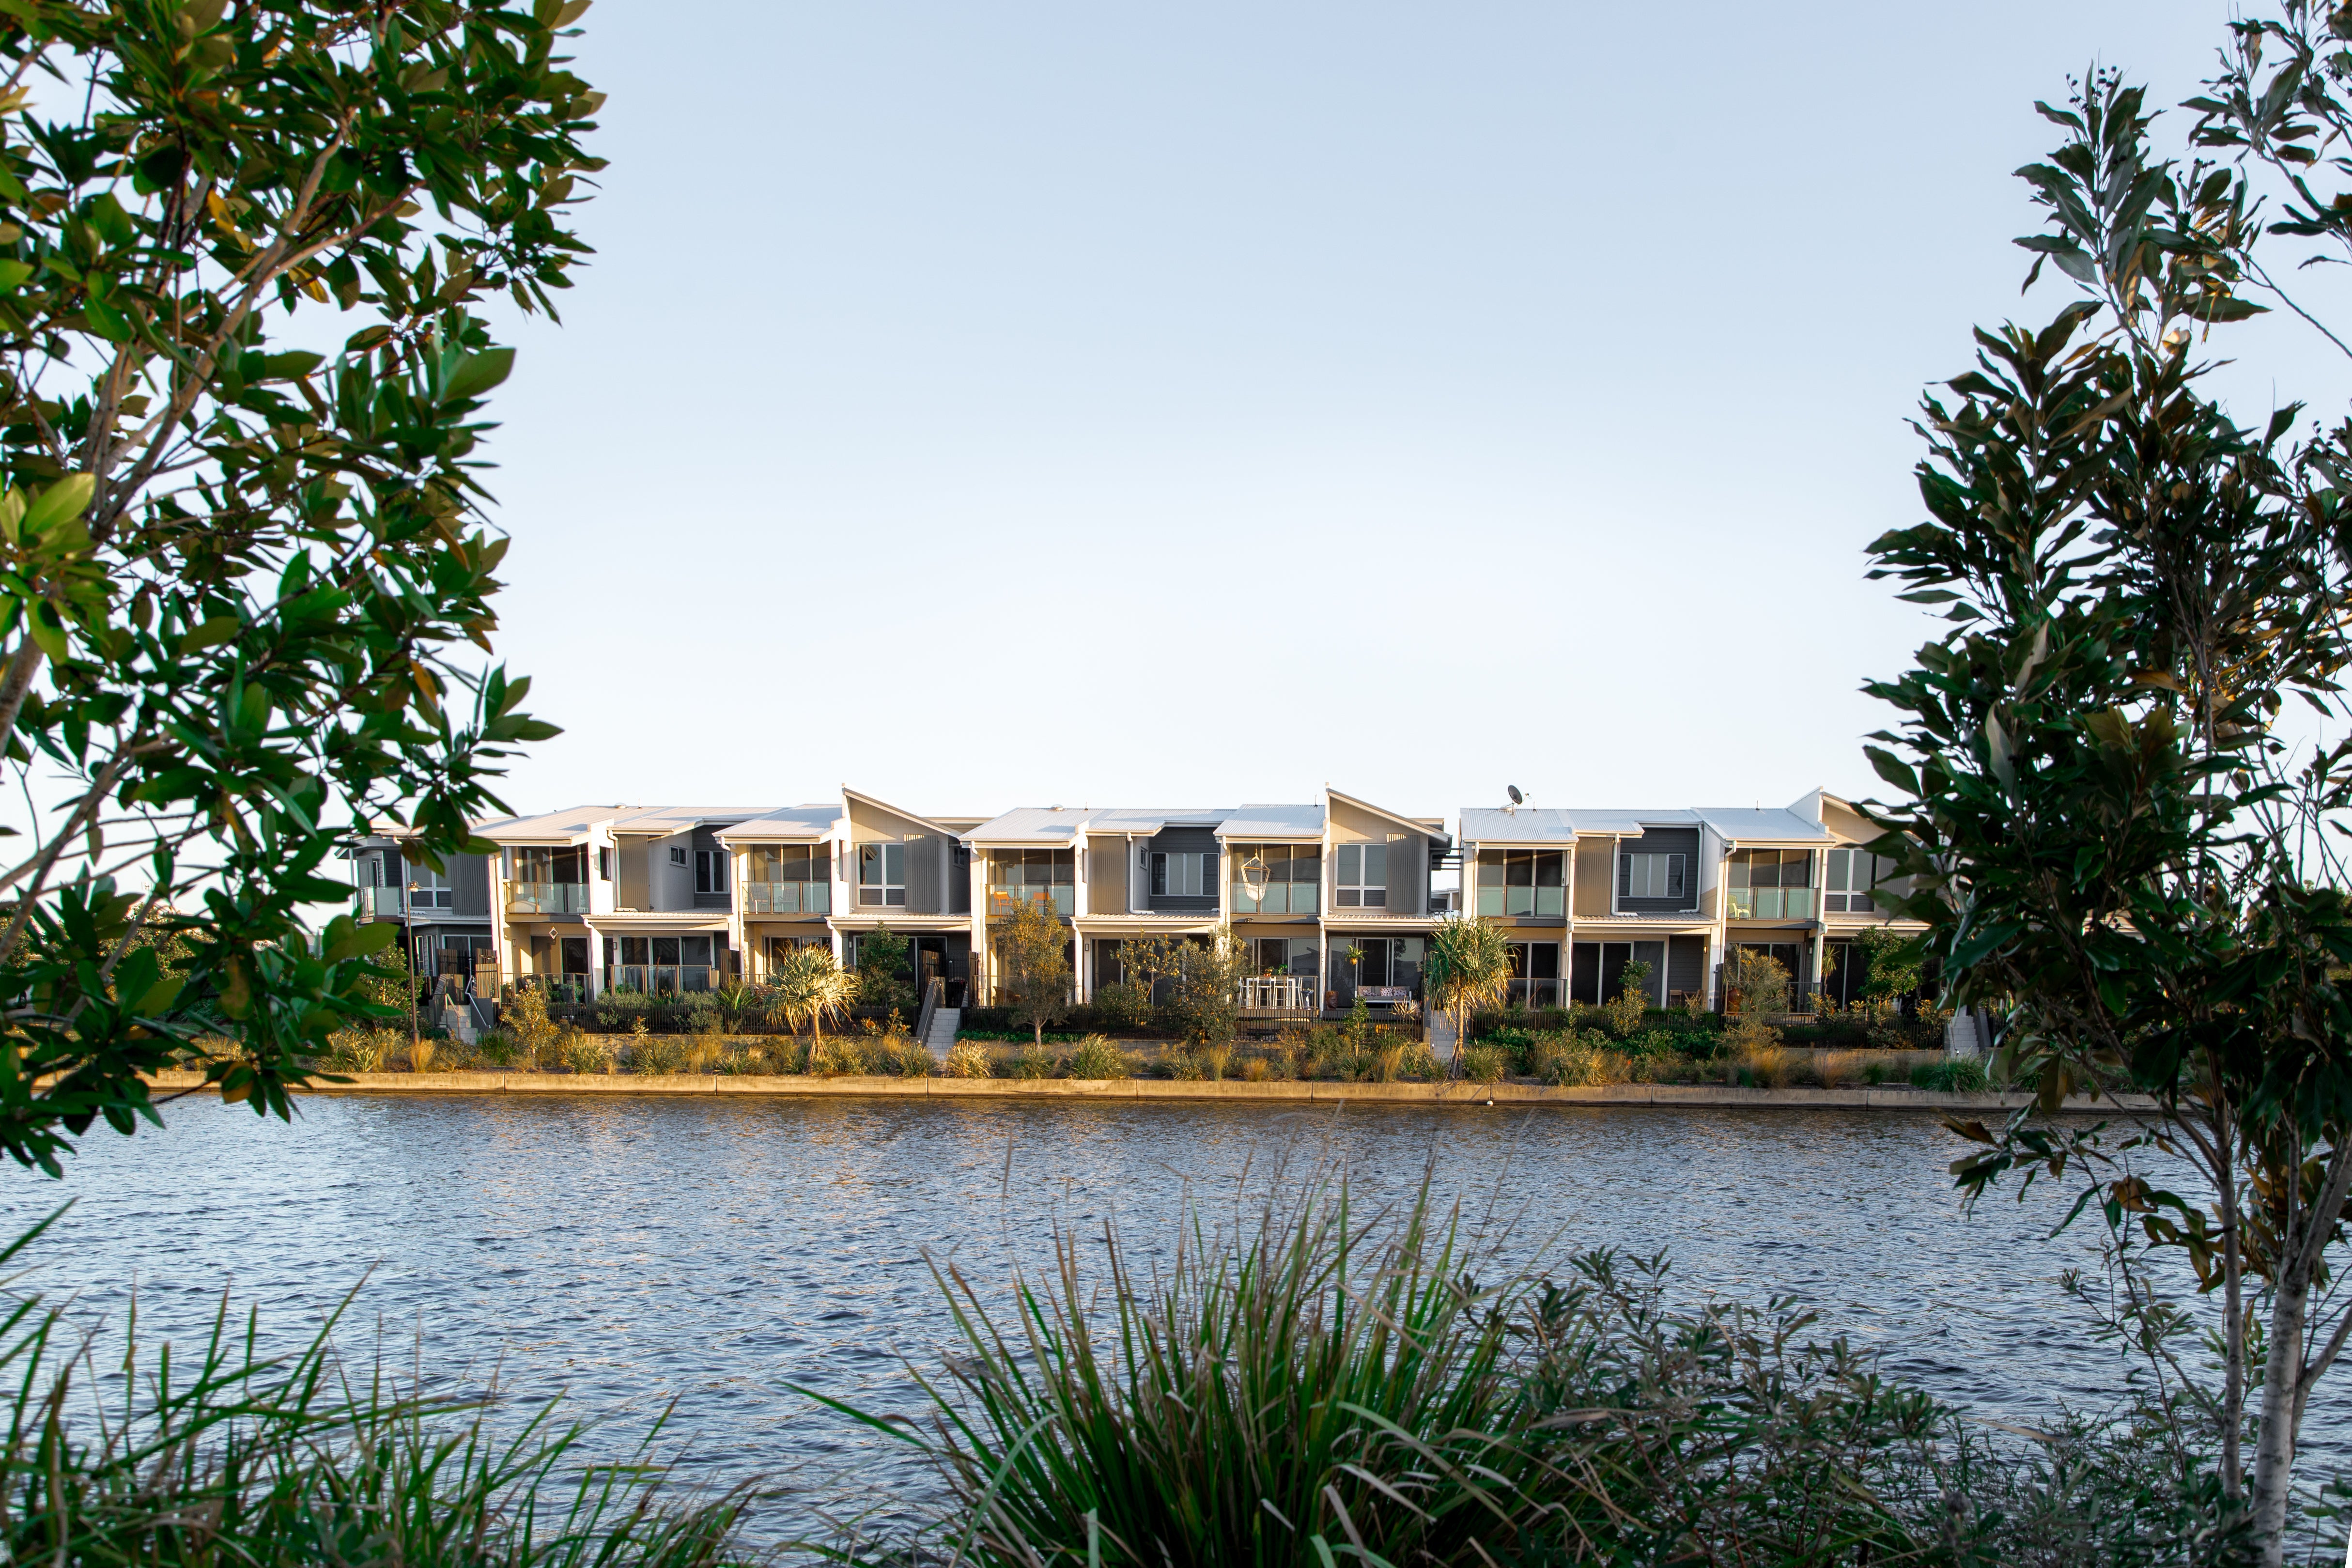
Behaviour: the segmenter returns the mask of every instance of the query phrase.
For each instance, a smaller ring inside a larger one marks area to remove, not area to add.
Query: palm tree
[[[830,947],[811,944],[792,950],[778,959],[772,976],[787,1025],[797,1034],[804,1024],[821,1044],[823,1021],[846,1011],[856,989],[856,977],[841,970]]]
[[[1473,1015],[1478,1006],[1498,1005],[1507,993],[1511,964],[1505,929],[1477,916],[1454,915],[1443,920],[1432,931],[1423,976],[1430,1007],[1452,1014],[1455,1026],[1454,1048],[1448,1076],[1458,1072]]]

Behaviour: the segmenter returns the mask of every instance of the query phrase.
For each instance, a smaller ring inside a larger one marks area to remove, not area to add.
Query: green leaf
[[[38,494],[25,510],[18,531],[26,537],[37,537],[62,521],[79,518],[87,510],[94,490],[94,478],[85,472],[68,475]]]
[[[445,393],[445,402],[473,399],[501,384],[511,372],[516,352],[510,348],[497,348],[468,355],[451,377]]]

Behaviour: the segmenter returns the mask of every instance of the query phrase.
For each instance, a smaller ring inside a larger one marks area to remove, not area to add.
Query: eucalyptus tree
[[[2189,1375],[2152,1333],[2149,1350],[2218,1430],[2223,1481],[2279,1562],[2299,1429],[2313,1390],[2352,1336],[2343,1216],[2352,1165],[2352,912],[2338,833],[2352,751],[2325,735],[2340,718],[2351,587],[2344,493],[2352,426],[2290,405],[2244,426],[2209,390],[2230,325],[2283,305],[2322,325],[2275,249],[2318,241],[2352,257],[2352,166],[2323,151],[2352,128],[2337,89],[2351,64],[2325,14],[2300,5],[2233,28],[2219,73],[2184,115],[2191,151],[2164,159],[2142,89],[2095,72],[2063,108],[2038,106],[2063,134],[2049,159],[2021,171],[2048,218],[2027,283],[2052,266],[2075,295],[2043,326],[1977,331],[1975,363],[1924,400],[1918,480],[1927,519],[1874,542],[1874,571],[1951,622],[1905,674],[1867,687],[1900,714],[1869,755],[1902,799],[1875,810],[1915,888],[1905,902],[1957,1001],[2004,1007],[1994,1071],[2038,1089],[2034,1103],[1999,1126],[1960,1125],[1982,1147],[1953,1167],[1972,1199],[2004,1178],[2074,1180],[2136,1252],[2181,1257],[2221,1312],[2220,1387]],[[2153,1123],[2056,1120],[2070,1097],[2120,1088],[2156,1097]],[[2160,1184],[2171,1156],[2189,1161],[2210,1198]],[[2293,715],[2306,704],[2321,716],[2317,742]]]
[[[1,879],[0,993],[16,1048],[0,1053],[0,1148],[47,1171],[96,1118],[125,1132],[153,1112],[141,1079],[199,1030],[231,1039],[208,1069],[221,1095],[280,1115],[331,1027],[373,1010],[361,990],[394,926],[305,928],[302,906],[350,895],[323,868],[346,830],[394,826],[427,865],[473,845],[467,821],[499,806],[489,786],[513,746],[555,733],[522,710],[528,683],[488,664],[504,541],[483,515],[484,400],[512,365],[482,312],[496,299],[547,314],[585,251],[567,213],[599,164],[582,146],[599,100],[560,52],[586,0],[13,0],[0,10],[0,732],[25,800]]]

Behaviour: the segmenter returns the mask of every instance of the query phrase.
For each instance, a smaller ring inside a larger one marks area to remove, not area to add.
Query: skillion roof
[[[747,819],[719,830],[716,836],[724,843],[784,841],[823,841],[836,837],[846,828],[847,816],[840,803],[824,803],[780,808]]]
[[[667,836],[708,824],[732,824],[772,809],[759,805],[740,807],[580,805],[555,812],[485,823],[478,830],[484,837],[500,844],[548,843],[563,844],[583,841],[593,828],[602,826],[614,833]]]

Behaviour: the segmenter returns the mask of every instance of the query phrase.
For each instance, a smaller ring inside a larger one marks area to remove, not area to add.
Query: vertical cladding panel
[[[648,870],[651,858],[658,852],[658,841],[623,839],[615,848],[618,864],[617,905],[625,910],[646,910],[652,908]]]
[[[1638,837],[1628,837],[1617,846],[1620,855],[1680,855],[1684,857],[1684,892],[1680,897],[1620,899],[1617,907],[1622,913],[1673,913],[1696,909],[1701,837],[1697,828],[1652,827]],[[1620,873],[1613,866],[1610,872],[1609,887],[1613,889]],[[1584,869],[1580,862],[1580,878]]]
[[[1122,913],[1128,911],[1128,850],[1124,836],[1095,835],[1087,838],[1087,907],[1094,914]]]
[[[1668,984],[1669,992],[1697,992],[1705,989],[1705,969],[1706,940],[1700,937],[1677,935],[1669,939]]]
[[[1220,848],[1213,826],[1167,826],[1150,842],[1150,852],[1155,854],[1185,854],[1215,856]],[[1202,879],[1203,893],[1198,897],[1154,894],[1148,898],[1149,907],[1156,912],[1214,914],[1219,907],[1219,893],[1213,875]],[[1211,872],[1221,876],[1221,868],[1213,865]]]
[[[1611,913],[1616,879],[1615,845],[1609,839],[1580,840],[1576,847],[1574,913],[1583,917],[1602,917]]]
[[[462,917],[487,919],[489,913],[488,858],[478,855],[453,857],[450,865],[455,913]]]
[[[913,913],[940,913],[940,838],[935,835],[920,834],[907,837],[905,844],[908,910]]]

